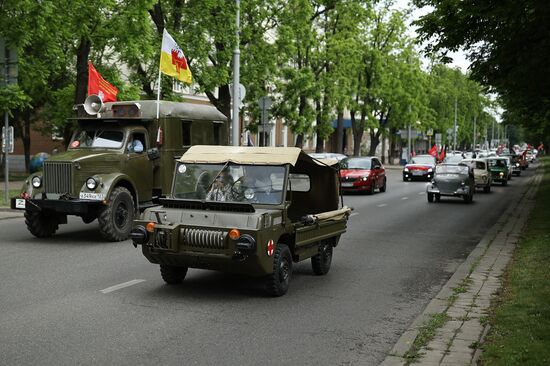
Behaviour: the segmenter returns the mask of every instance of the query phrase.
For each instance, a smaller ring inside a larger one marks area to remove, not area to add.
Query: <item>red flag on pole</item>
[[[428,154],[433,156],[433,157],[437,158],[438,156],[437,146],[435,145],[433,145],[432,148],[429,149]]]
[[[98,95],[100,99],[104,102],[113,102],[117,100],[118,89],[105,80],[97,71],[93,65],[91,61],[89,61],[88,66],[88,95]]]
[[[446,155],[446,145],[442,150],[439,157],[439,161],[443,161]]]

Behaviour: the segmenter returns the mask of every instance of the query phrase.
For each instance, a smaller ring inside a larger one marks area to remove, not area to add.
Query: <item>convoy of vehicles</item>
[[[67,215],[79,216],[86,224],[98,219],[100,233],[108,241],[119,241],[127,239],[132,226],[132,220],[138,215],[140,210],[153,205],[158,198],[167,194],[170,190],[175,159],[180,156],[192,145],[197,143],[218,145],[227,143],[228,138],[226,117],[211,105],[160,101],[160,118],[156,118],[157,101],[108,102],[100,106],[95,114],[82,113],[77,119],[78,127],[74,133],[67,151],[53,156],[44,162],[43,170],[35,173],[28,177],[19,196],[11,200],[11,208],[25,210],[25,220],[28,230],[37,237],[47,237],[53,235],[61,224],[67,223]]]
[[[131,236],[135,245],[141,245],[143,254],[151,263],[160,265],[160,274],[167,284],[178,284],[184,279],[189,268],[210,269],[238,273],[265,278],[267,292],[273,296],[281,296],[287,292],[294,262],[311,259],[313,272],[318,275],[325,275],[330,269],[333,251],[346,228],[351,209],[340,206],[338,169],[313,159],[297,148],[240,147],[202,146],[192,146],[178,161],[175,169],[171,193],[160,201],[160,206],[147,208],[135,223]]]

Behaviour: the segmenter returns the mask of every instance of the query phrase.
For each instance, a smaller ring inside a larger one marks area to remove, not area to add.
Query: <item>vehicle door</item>
[[[149,140],[147,131],[143,128],[129,130],[125,146],[126,161],[126,165],[124,169],[124,173],[129,176],[136,188],[139,202],[148,201],[152,199],[153,180],[153,163],[148,159],[147,150],[149,147]]]
[[[385,174],[385,172],[380,161],[376,158],[373,158],[371,162],[373,170],[375,175],[376,185],[378,187],[382,187],[383,185],[384,178]]]

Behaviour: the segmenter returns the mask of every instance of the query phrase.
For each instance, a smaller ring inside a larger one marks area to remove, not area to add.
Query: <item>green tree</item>
[[[503,105],[508,112],[503,115],[510,123],[520,123],[540,132],[550,132],[550,90],[548,86],[550,82],[550,37],[548,31],[550,20],[550,10],[547,1],[536,0],[470,1],[448,0],[414,0],[417,6],[430,6],[431,11],[417,21],[422,40],[429,44],[428,51],[440,53],[445,60],[446,51],[466,50],[471,63],[472,77],[499,94]]]

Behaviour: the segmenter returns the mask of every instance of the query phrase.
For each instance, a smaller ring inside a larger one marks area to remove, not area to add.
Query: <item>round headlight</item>
[[[254,198],[255,194],[254,190],[249,188],[245,190],[244,195],[247,200],[252,200]]]
[[[87,188],[90,190],[95,190],[95,189],[97,186],[97,181],[93,178],[91,177],[87,179],[86,184]]]
[[[42,181],[41,177],[37,176],[35,176],[34,178],[33,176],[31,183],[32,181],[32,186],[35,188],[39,188],[41,186],[42,182]]]

